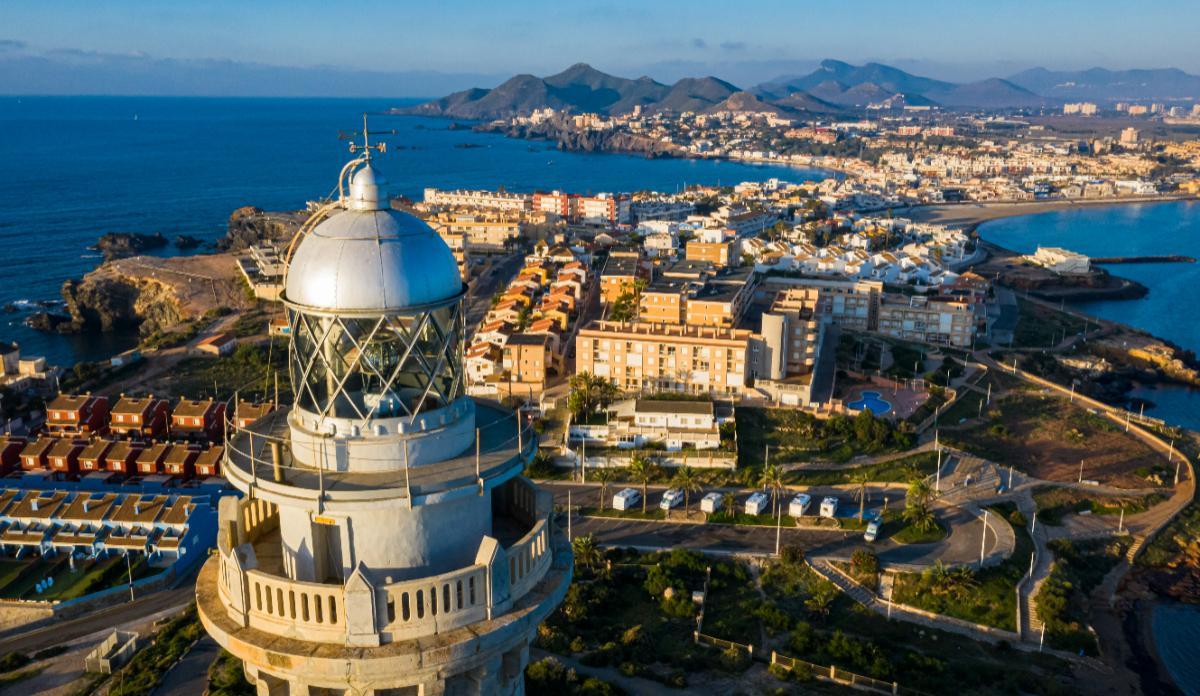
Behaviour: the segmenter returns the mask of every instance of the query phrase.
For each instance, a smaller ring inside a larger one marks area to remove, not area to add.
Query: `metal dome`
[[[290,303],[323,310],[372,311],[389,311],[441,302],[458,296],[462,291],[462,282],[455,258],[446,244],[425,222],[410,214],[366,204],[375,183],[374,176],[361,173],[353,181],[349,209],[337,213],[318,225],[297,246],[287,271],[285,298]]]

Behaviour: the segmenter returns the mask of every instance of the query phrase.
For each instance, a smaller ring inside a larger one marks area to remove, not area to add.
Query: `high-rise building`
[[[1133,146],[1138,144],[1139,140],[1139,132],[1136,128],[1128,127],[1121,131],[1120,138],[1120,144],[1127,146]]]
[[[509,409],[465,396],[462,344],[465,328],[464,287],[449,249],[423,221],[389,207],[380,179],[366,154],[347,167],[348,196],[318,209],[302,230],[287,272],[283,296],[290,327],[289,362],[295,401],[241,428],[230,422],[222,472],[243,495],[221,499],[217,553],[205,563],[197,582],[197,606],[206,630],[242,663],[259,694],[346,695],[521,694],[529,647],[539,625],[563,598],[571,578],[571,551],[553,525],[551,496],[520,475],[538,445],[531,432]]]

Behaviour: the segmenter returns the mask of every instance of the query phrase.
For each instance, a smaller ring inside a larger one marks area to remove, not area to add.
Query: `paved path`
[[[167,672],[157,688],[152,692],[152,696],[205,696],[208,686],[207,670],[220,653],[220,646],[206,633],[196,643],[183,659]]]

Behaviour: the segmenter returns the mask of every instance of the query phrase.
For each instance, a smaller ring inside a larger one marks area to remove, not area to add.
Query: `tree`
[[[778,495],[784,487],[784,482],[783,473],[776,464],[768,464],[764,468],[759,477],[759,484],[766,490],[771,490],[772,496],[773,509],[778,510]]]
[[[910,482],[907,494],[907,499],[909,503],[916,503],[928,506],[937,495],[926,478],[919,478]]]
[[[651,460],[640,454],[636,454],[632,456],[630,463],[630,473],[634,480],[641,485],[642,493],[642,511],[645,515],[647,502],[647,490],[649,482],[657,475],[658,468]]]
[[[569,382],[568,407],[574,419],[578,420],[585,415],[595,412],[599,408],[606,408],[619,394],[617,387],[609,380],[592,375],[586,371],[572,375]]]
[[[836,587],[830,582],[826,580],[820,582],[813,590],[811,595],[804,602],[805,607],[812,615],[822,619],[826,618],[829,614],[838,591]]]
[[[671,480],[672,485],[679,488],[683,491],[685,498],[684,514],[686,519],[689,513],[691,492],[699,492],[701,488],[698,472],[690,466],[684,465],[677,470]]]
[[[928,503],[915,500],[911,500],[907,503],[901,517],[907,522],[922,531],[927,532],[933,529],[936,524],[936,519]]]
[[[722,497],[722,508],[726,516],[731,520],[735,519],[736,513],[736,496],[731,492],[725,492]]]
[[[616,472],[612,469],[607,467],[593,469],[593,478],[600,483],[600,494],[599,509],[603,512],[607,498],[608,484],[614,480],[616,476]]]
[[[854,473],[850,478],[850,482],[856,487],[853,490],[853,499],[860,503],[860,508],[858,517],[860,524],[863,520],[865,511],[865,502],[867,497],[868,491],[867,485],[870,481],[870,476],[868,472],[864,471]]]
[[[593,572],[602,560],[602,554],[592,534],[588,534],[575,537],[572,541],[572,547],[575,565],[586,569]]]

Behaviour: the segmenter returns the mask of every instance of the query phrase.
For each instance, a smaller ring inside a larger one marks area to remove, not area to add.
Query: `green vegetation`
[[[1094,634],[1086,627],[1088,596],[1102,581],[1105,575],[1120,562],[1129,546],[1128,537],[1114,540],[1102,539],[1073,543],[1067,539],[1052,540],[1049,545],[1056,557],[1049,576],[1037,595],[1037,616],[1045,623],[1047,642],[1056,648],[1098,656],[1098,647]]]
[[[1075,489],[1046,486],[1041,486],[1034,491],[1034,500],[1038,507],[1038,520],[1051,525],[1060,525],[1065,515],[1086,512],[1099,515],[1120,515],[1123,508],[1126,515],[1143,512],[1168,499],[1164,494],[1153,494],[1141,496],[1108,496]]]
[[[174,618],[157,633],[152,644],[138,653],[128,664],[112,677],[112,686],[108,692],[109,696],[140,696],[151,692],[169,669],[187,652],[203,632],[194,603],[180,615]]]
[[[216,393],[223,397],[232,395],[232,391],[238,390],[242,399],[271,399],[274,395],[274,381],[277,374],[279,382],[280,400],[286,404],[292,397],[289,374],[287,367],[287,342],[276,340],[273,345],[240,344],[231,356],[224,358],[212,358],[192,357],[181,360],[172,370],[171,379],[167,386],[171,396],[184,396],[192,398]]]
[[[666,520],[665,512],[657,507],[649,508],[642,510],[618,510],[608,507],[601,509],[598,507],[580,507],[579,514],[587,516],[645,520]],[[609,500],[604,502],[608,504]]]
[[[906,344],[891,344],[890,349],[893,362],[886,372],[889,376],[900,379],[909,379],[920,375],[924,357],[924,349],[920,347]]]
[[[814,459],[846,462],[859,455],[902,451],[911,448],[915,440],[913,433],[897,427],[890,421],[877,418],[867,410],[853,417],[836,415],[824,420],[800,410],[741,407],[736,413],[739,448],[739,465],[743,467],[761,467],[769,445],[771,461],[778,463],[805,461]]]
[[[142,348],[148,350],[155,350],[176,347],[184,344],[196,337],[202,328],[199,322],[192,321],[178,323],[172,330],[157,330],[143,337],[139,343]]]
[[[75,570],[71,570],[69,559],[65,556],[5,562],[0,573],[0,597],[10,599],[33,599],[47,601],[64,601],[77,598],[87,594],[127,583],[129,575],[124,556],[114,556],[94,561],[77,561]],[[158,572],[148,566],[144,557],[139,555],[133,565],[133,579],[136,580]],[[35,587],[38,582],[50,577],[54,578],[54,585],[37,594]]]
[[[246,681],[245,677],[242,662],[227,651],[222,649],[218,657],[210,666],[208,670],[208,696],[255,696],[257,689]]]
[[[538,629],[537,645],[554,653],[574,655],[587,666],[613,666],[625,674],[652,679],[681,688],[687,685],[688,674],[723,667],[717,652],[692,641],[698,607],[692,600],[691,593],[704,587],[708,567],[712,570],[705,610],[705,631],[725,638],[744,642],[757,641],[758,626],[750,610],[758,600],[747,566],[740,561],[710,558],[681,549],[668,553],[643,554],[632,551],[609,551],[602,570],[597,560],[577,564],[577,577],[560,608]]]
[[[989,508],[993,515],[1002,517],[1014,527],[1016,542],[1013,554],[1000,564],[978,571],[967,568],[949,568],[939,564],[920,573],[897,573],[894,588],[893,601],[929,611],[1011,631],[1015,631],[1015,614],[1016,610],[1015,587],[1028,570],[1028,560],[1033,552],[1033,543],[1026,529],[1027,522],[1012,503],[1002,503]]]
[[[880,531],[880,538],[888,538],[896,542],[904,544],[912,544],[931,543],[940,541],[948,535],[946,528],[935,520],[931,526],[924,526],[907,521],[904,517],[904,511],[889,511],[884,516],[884,522]]]
[[[0,689],[7,689],[41,674],[47,667],[43,665],[18,671],[0,674]]]
[[[918,426],[940,409],[948,400],[947,394],[943,388],[932,384],[929,388],[929,396],[905,421],[912,426]]]
[[[582,372],[571,376],[569,382],[569,391],[567,399],[567,405],[573,420],[578,421],[586,415],[607,407],[614,400],[619,396],[619,391],[614,383],[606,379],[594,376],[586,372]]]
[[[627,693],[618,687],[593,677],[580,677],[574,669],[570,669],[554,658],[545,658],[528,665],[525,672],[525,693],[531,696],[614,696]]]
[[[1019,316],[1014,332],[1013,345],[1020,347],[1046,348],[1056,344],[1068,336],[1079,334],[1085,330],[1086,322],[1074,316],[1031,300],[1018,296],[1017,300]]]
[[[790,471],[785,474],[785,480],[788,485],[818,486],[850,484],[857,475],[865,475],[870,482],[905,482],[934,473],[937,465],[937,455],[933,452],[921,452],[915,454],[857,467],[837,469],[803,469]]]

